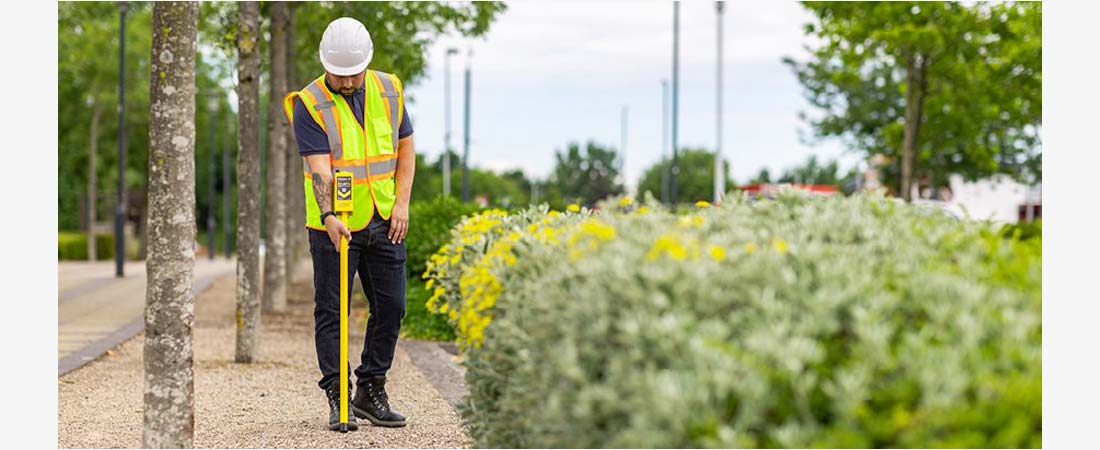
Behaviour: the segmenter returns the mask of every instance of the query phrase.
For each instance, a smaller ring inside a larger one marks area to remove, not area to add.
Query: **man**
[[[409,218],[408,208],[415,166],[411,123],[404,107],[401,81],[394,75],[367,69],[373,53],[372,40],[363,24],[352,18],[339,18],[329,24],[319,46],[320,60],[326,72],[300,91],[291,93],[284,100],[284,108],[294,128],[299,153],[305,160],[306,217],[314,272],[315,300],[315,344],[322,377],[318,383],[327,395],[330,410],[329,430],[339,429],[339,365],[348,363],[339,359],[339,248],[341,236],[349,239],[348,262],[349,284],[357,271],[368,301],[369,317],[360,364],[354,371],[358,382],[350,405],[349,430],[358,429],[355,418],[367,419],[376,426],[404,427],[406,418],[390,408],[385,388],[386,374],[391,365],[405,308],[405,239]],[[352,172],[354,211],[345,224],[333,211],[333,177],[335,171]]]

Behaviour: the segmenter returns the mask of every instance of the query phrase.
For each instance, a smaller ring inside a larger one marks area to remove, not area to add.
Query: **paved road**
[[[58,262],[58,376],[62,375],[93,360],[142,330],[145,299],[145,262],[131,262],[125,265],[125,278],[114,278],[114,261],[92,262]],[[232,275],[235,269],[234,260],[218,259],[211,261],[204,258],[197,260],[194,273],[194,288],[197,293],[207,288],[216,278]]]

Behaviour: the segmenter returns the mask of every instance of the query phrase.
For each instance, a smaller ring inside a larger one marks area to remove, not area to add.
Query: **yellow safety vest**
[[[354,175],[353,192],[354,211],[350,216],[347,225],[351,231],[358,231],[367,227],[376,207],[381,218],[388,220],[395,202],[395,173],[397,165],[398,130],[404,107],[402,86],[397,76],[379,71],[369,70],[364,83],[364,125],[360,126],[347,101],[340,95],[332,93],[325,84],[323,74],[300,91],[290,93],[283,99],[285,114],[293,127],[294,99],[301,98],[313,119],[325,130],[331,150],[330,159],[333,171],[350,172]],[[306,208],[306,227],[325,231],[319,217],[320,211],[313,193],[312,178],[308,165],[303,159]]]

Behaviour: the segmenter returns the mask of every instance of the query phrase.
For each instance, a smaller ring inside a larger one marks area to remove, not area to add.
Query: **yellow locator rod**
[[[339,252],[340,262],[340,403],[339,417],[341,432],[348,432],[348,353],[348,322],[349,310],[348,249],[349,243],[346,237],[341,236]],[[353,210],[352,192],[353,178],[351,172],[336,172],[334,179],[334,212],[338,213],[342,222],[346,225],[349,213]]]

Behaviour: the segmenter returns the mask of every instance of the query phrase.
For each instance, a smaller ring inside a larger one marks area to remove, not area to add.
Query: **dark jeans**
[[[348,293],[352,292],[354,275],[358,274],[368,301],[369,315],[360,365],[353,371],[359,380],[386,373],[391,366],[402,319],[405,312],[406,275],[405,270],[406,250],[404,242],[393,245],[388,238],[389,221],[384,221],[376,214],[366,229],[352,233],[348,253]],[[339,292],[339,250],[331,242],[326,232],[309,229],[310,247],[314,271],[315,303],[315,344],[322,377],[318,384],[323,389],[339,378]]]

